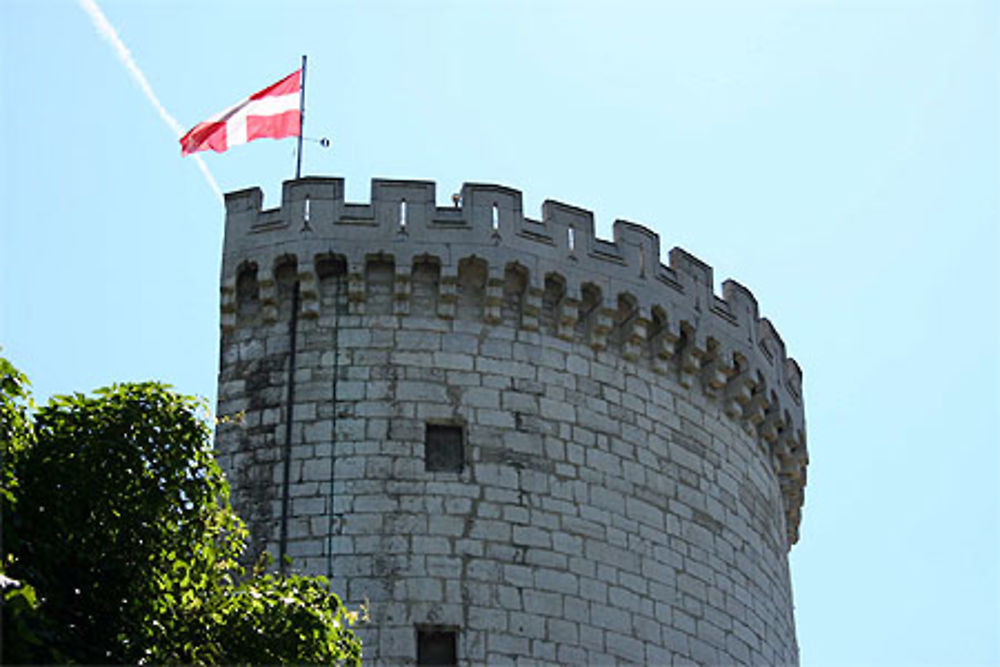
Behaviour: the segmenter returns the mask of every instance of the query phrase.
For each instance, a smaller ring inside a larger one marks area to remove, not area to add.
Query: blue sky
[[[752,289],[804,370],[810,464],[801,540],[790,555],[803,665],[999,664],[1000,636],[1000,352],[1000,11],[996,2],[949,1],[565,2],[107,2],[99,3],[167,110],[186,128],[289,73],[309,54],[306,134],[331,137],[332,150],[306,145],[304,173],[345,177],[349,200],[367,201],[371,177],[434,179],[442,206],[464,181],[496,182],[523,190],[526,213],[535,217],[548,197],[592,209],[603,237],[616,217],[641,222],[660,233],[663,253],[677,244],[714,266],[717,283],[731,276]],[[34,381],[37,396],[88,390],[114,381],[158,379],[214,400],[218,349],[218,284],[223,216],[221,205],[191,158],[181,159],[176,139],[77,2],[4,0],[0,16],[0,346]],[[260,185],[269,206],[278,204],[281,182],[294,174],[294,140],[256,142],[204,160],[225,191]]]

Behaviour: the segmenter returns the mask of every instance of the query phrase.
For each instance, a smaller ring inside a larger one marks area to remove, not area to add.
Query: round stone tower
[[[251,528],[254,550],[293,557],[293,569],[327,575],[348,604],[370,603],[371,621],[361,629],[366,659],[376,664],[610,664],[782,664],[798,662],[787,554],[797,537],[807,460],[800,370],[748,289],[728,279],[716,296],[711,267],[677,247],[662,264],[658,235],[639,225],[617,220],[612,242],[596,238],[590,212],[548,200],[538,221],[523,217],[520,191],[494,185],[466,184],[452,206],[437,207],[433,182],[373,180],[370,204],[345,203],[342,179],[305,178],[285,183],[281,207],[262,211],[262,192],[255,188],[226,195],[219,416],[244,415],[218,427],[216,449],[233,486],[234,503]]]

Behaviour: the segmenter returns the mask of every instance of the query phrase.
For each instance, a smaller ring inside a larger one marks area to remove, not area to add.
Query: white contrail
[[[161,118],[179,139],[184,133],[184,129],[169,113],[159,101],[146,78],[135,62],[131,54],[97,4],[95,0],[78,0],[79,5],[90,17],[98,33],[111,45],[117,56]],[[194,154],[194,159],[216,196],[222,201],[223,197],[222,191],[201,157]]]

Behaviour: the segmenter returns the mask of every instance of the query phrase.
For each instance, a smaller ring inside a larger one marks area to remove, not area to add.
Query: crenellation
[[[785,425],[782,419],[780,406],[778,405],[776,395],[772,391],[770,407],[765,414],[760,426],[760,434],[763,439],[771,445],[777,442],[779,433]]]
[[[445,319],[454,319],[457,313],[458,287],[458,266],[449,266],[448,268],[440,267],[439,293],[438,300],[438,316]]]
[[[538,332],[541,327],[540,321],[543,308],[544,289],[534,284],[531,284],[526,287],[522,297],[521,320],[520,324],[523,329],[527,331]]]
[[[745,428],[749,434],[753,435],[757,433],[760,426],[764,421],[766,412],[770,404],[766,392],[764,380],[760,379],[754,386],[753,392],[745,409]]]
[[[696,384],[701,367],[701,360],[706,354],[706,345],[699,345],[699,337],[694,328],[686,322],[681,323],[681,335],[677,342],[677,354],[679,373],[679,382],[683,388],[691,388]]]
[[[286,551],[304,568],[337,577],[348,602],[372,601],[373,624],[365,630],[366,654],[384,663],[412,662],[417,625],[457,627],[459,663],[516,661],[793,663],[797,660],[786,554],[797,538],[808,465],[800,369],[749,290],[729,279],[715,295],[712,267],[677,247],[661,262],[659,235],[642,225],[617,219],[612,240],[596,239],[590,211],[546,200],[540,220],[524,218],[521,192],[498,185],[465,184],[453,205],[438,207],[433,182],[376,179],[367,204],[345,203],[342,178],[308,178],[284,183],[281,207],[264,211],[258,188],[226,195],[226,239],[220,289],[222,339],[219,414],[245,413],[241,422],[219,425],[219,459],[234,480],[234,501],[247,512],[256,551],[277,545],[285,521]],[[463,452],[460,469],[426,471],[427,423],[460,426]],[[283,456],[290,419],[290,516],[282,516]]]
[[[258,273],[259,301],[261,308],[261,315],[265,323],[274,323],[278,319],[277,298],[277,285],[272,272],[266,269],[263,273]]]
[[[502,267],[497,267],[491,265],[488,270],[488,275],[486,279],[484,298],[483,321],[492,324],[499,324],[502,320],[502,313],[504,302],[504,293],[505,281],[504,277],[501,273]],[[519,317],[520,308],[518,308],[518,315]]]
[[[753,393],[754,384],[751,372],[748,368],[746,359],[737,353],[734,357],[734,371],[726,384],[724,396],[726,414],[731,418],[740,420],[749,415],[749,406]]]
[[[702,359],[701,379],[705,394],[711,397],[718,397],[720,393],[727,385],[730,378],[737,372],[734,362],[727,358],[718,341],[710,338],[708,342],[706,351]]]

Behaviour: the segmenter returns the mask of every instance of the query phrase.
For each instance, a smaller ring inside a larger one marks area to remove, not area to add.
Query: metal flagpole
[[[307,57],[303,54],[302,61],[300,88],[300,131],[298,137],[298,141],[297,160],[295,178],[299,179],[301,175],[302,154],[305,114],[304,110],[305,96],[306,72]]]

